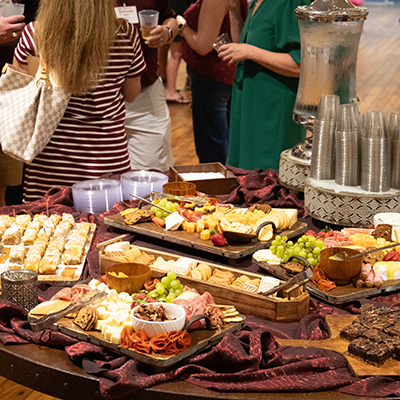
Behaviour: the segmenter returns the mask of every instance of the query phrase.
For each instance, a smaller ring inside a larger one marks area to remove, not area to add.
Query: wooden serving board
[[[388,359],[382,366],[378,367],[365,362],[360,358],[354,356],[348,353],[348,347],[349,341],[340,337],[340,331],[346,326],[350,325],[357,316],[355,315],[327,315],[326,319],[330,333],[330,338],[323,340],[300,340],[282,339],[276,338],[276,341],[283,346],[311,347],[328,349],[337,351],[344,355],[348,361],[351,368],[355,374],[360,376],[375,375],[400,375],[400,361],[393,358]]]
[[[189,233],[183,230],[171,231],[167,231],[152,222],[145,222],[133,225],[129,225],[125,224],[120,214],[116,214],[104,218],[104,223],[111,226],[138,234],[148,236],[166,241],[188,247],[229,258],[230,259],[238,259],[251,254],[258,250],[268,248],[273,240],[260,242],[260,241],[251,242],[248,244],[238,244],[221,247],[214,246],[210,241],[201,240],[199,233]],[[302,235],[307,229],[307,224],[298,220],[291,230],[284,230],[278,234],[286,236],[290,239]]]
[[[298,321],[308,314],[309,310],[309,294],[301,288],[294,290],[292,299],[266,296],[256,293],[252,293],[229,286],[214,283],[185,276],[178,275],[178,279],[182,284],[195,289],[201,294],[207,291],[211,294],[217,304],[231,304],[235,306],[238,311],[244,314],[249,314],[273,321],[282,322],[293,322]],[[207,262],[211,269],[217,268],[226,271],[230,271],[236,278],[242,275],[246,275],[251,279],[261,279],[263,275],[237,269],[236,268],[223,266]],[[143,247],[136,246],[142,251],[157,258],[162,257],[165,261],[172,260],[176,261],[180,256],[169,253]],[[101,252],[99,254],[100,259],[99,261],[102,271],[106,271],[105,265],[115,265],[116,263],[107,258],[103,258]],[[162,270],[152,269],[152,278],[162,278],[167,272]]]
[[[223,325],[223,329],[220,333],[216,330],[195,330],[191,332],[191,344],[188,349],[174,356],[168,355],[162,355],[154,354],[144,355],[105,340],[100,331],[85,331],[74,324],[71,318],[64,318],[54,324],[53,329],[80,340],[89,342],[115,352],[129,357],[149,365],[162,369],[166,369],[187,358],[219,342],[226,334],[235,332],[243,328],[245,324],[245,317],[243,316],[243,320],[238,323],[231,323]]]
[[[310,294],[331,304],[342,304],[364,298],[376,296],[385,293],[395,292],[400,290],[400,279],[384,281],[381,288],[366,288],[368,287],[357,288],[350,284],[339,286],[327,292],[321,290],[312,282],[307,283],[306,288]],[[279,265],[270,265],[265,262],[258,261],[253,258],[253,263],[259,266],[259,268],[281,279],[286,280],[291,277],[286,272],[284,268]]]

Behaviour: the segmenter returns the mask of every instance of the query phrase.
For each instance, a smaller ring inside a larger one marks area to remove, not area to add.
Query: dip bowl
[[[149,339],[160,334],[167,334],[173,331],[180,331],[184,326],[186,318],[186,313],[184,308],[176,304],[159,302],[155,302],[153,303],[148,303],[154,306],[163,305],[167,313],[173,320],[169,321],[159,322],[152,321],[148,321],[135,317],[134,314],[137,309],[139,309],[140,305],[134,307],[131,311],[131,320],[135,331],[143,328],[145,332]]]
[[[118,293],[125,292],[130,294],[135,293],[142,289],[145,282],[151,279],[151,268],[143,264],[131,262],[132,263],[119,263],[111,266],[107,269],[106,274],[106,278],[107,286],[111,289],[115,289]],[[118,276],[116,276],[110,273],[114,273]]]
[[[338,286],[349,284],[355,276],[356,277],[361,271],[363,257],[359,257],[349,260],[337,260],[329,258],[340,252],[345,251],[350,256],[359,254],[359,251],[354,249],[342,247],[333,247],[331,248],[327,248],[321,251],[320,256],[320,261],[319,266],[320,268],[330,280],[334,281]]]

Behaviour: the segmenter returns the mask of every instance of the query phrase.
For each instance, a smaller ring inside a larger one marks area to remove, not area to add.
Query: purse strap
[[[52,84],[49,76],[47,72],[47,69],[41,57],[39,55],[39,61],[40,75],[36,83],[37,87],[38,86],[40,81],[44,81],[47,89],[51,89],[52,88]]]

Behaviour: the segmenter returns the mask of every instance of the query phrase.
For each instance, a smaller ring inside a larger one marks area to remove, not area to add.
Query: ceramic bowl
[[[376,227],[381,224],[387,224],[395,226],[400,226],[400,213],[393,213],[390,212],[386,213],[380,213],[375,215],[374,218],[374,226]]]
[[[151,268],[143,264],[137,263],[131,262],[133,263],[119,263],[111,266],[107,269],[106,274],[106,280],[107,286],[111,289],[115,289],[118,293],[125,292],[130,294],[135,293],[142,289],[145,282],[151,279]],[[117,275],[121,272],[128,277],[116,276],[110,273],[114,271]]]
[[[340,247],[333,247],[331,248],[327,248],[321,251],[320,256],[320,261],[319,266],[320,268],[330,280],[334,281],[338,285],[345,285],[350,283],[352,279],[358,275],[361,271],[363,257],[358,257],[352,260],[348,261],[343,261],[331,259],[330,257],[342,251],[346,251],[349,256],[359,254],[358,250],[348,248]]]
[[[180,331],[184,326],[186,317],[186,313],[184,308],[176,304],[159,302],[151,303],[153,306],[162,305],[165,307],[166,312],[170,317],[175,319],[171,321],[157,322],[143,320],[134,316],[135,311],[141,306],[134,307],[131,311],[131,320],[135,331],[143,328],[145,332],[149,339],[157,335],[162,334],[167,334],[173,331]]]

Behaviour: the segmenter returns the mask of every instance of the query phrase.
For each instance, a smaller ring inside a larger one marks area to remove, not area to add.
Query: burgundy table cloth
[[[189,358],[168,373],[155,374],[151,367],[123,357],[116,357],[99,347],[85,342],[80,342],[61,333],[48,330],[36,333],[30,330],[26,312],[13,304],[0,299],[0,341],[4,344],[15,344],[34,343],[65,349],[72,362],[82,367],[88,372],[99,376],[101,393],[104,398],[111,399],[162,382],[178,378],[202,387],[219,391],[250,392],[304,392],[337,389],[344,393],[355,395],[383,397],[390,396],[400,396],[400,379],[377,376],[363,379],[352,376],[347,366],[347,359],[338,352],[323,349],[280,346],[274,338],[323,340],[328,337],[324,316],[331,314],[358,313],[362,302],[370,302],[398,307],[400,303],[400,294],[396,294],[355,302],[339,308],[311,299],[309,314],[297,323],[279,323],[248,316],[245,329],[235,334],[227,334],[221,342],[209,350]],[[82,279],[100,278],[96,244],[119,235],[119,232],[109,232],[103,221],[105,215],[112,215],[126,208],[136,205],[135,201],[119,202],[107,213],[96,215],[74,212],[71,188],[53,188],[42,199],[31,204],[0,208],[1,214],[26,213],[72,213],[77,220],[96,223],[97,228]],[[284,206],[298,209],[301,216],[305,210],[301,194],[279,186],[277,171],[246,171],[230,168],[238,177],[239,187],[221,200],[239,205],[245,204],[268,203],[275,207]],[[40,281],[39,286],[40,300],[49,299],[59,288]],[[248,259],[237,265],[245,270],[256,270]],[[146,242],[135,240],[135,244],[146,246]],[[183,254],[181,249],[170,251]],[[158,246],[147,243],[148,248]]]

